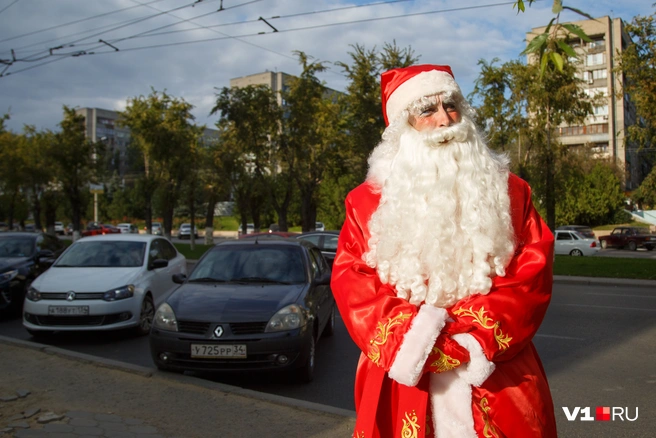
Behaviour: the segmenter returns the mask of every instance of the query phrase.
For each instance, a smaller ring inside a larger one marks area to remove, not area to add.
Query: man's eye
[[[420,111],[420,116],[429,116],[435,112],[435,107],[428,107],[430,108],[425,108],[421,110]]]
[[[443,107],[446,110],[444,111],[452,112],[457,110],[456,107],[457,106],[453,103],[445,103],[444,102]]]

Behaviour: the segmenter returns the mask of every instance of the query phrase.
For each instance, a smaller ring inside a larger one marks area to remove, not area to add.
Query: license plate
[[[51,315],[61,316],[78,315],[89,315],[89,306],[48,306],[48,314]]]
[[[246,345],[202,344],[191,344],[191,358],[247,358],[247,350]]]

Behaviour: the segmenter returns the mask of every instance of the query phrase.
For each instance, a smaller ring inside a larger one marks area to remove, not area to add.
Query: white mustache
[[[469,130],[469,125],[463,121],[451,126],[428,131],[423,131],[419,133],[428,146],[435,147],[443,146],[453,140],[460,142],[466,141]]]

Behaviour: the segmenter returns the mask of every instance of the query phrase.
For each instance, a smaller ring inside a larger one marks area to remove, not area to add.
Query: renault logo
[[[71,291],[67,292],[66,300],[68,301],[72,301],[74,300],[76,295],[74,291]]]
[[[218,325],[214,330],[214,334],[217,338],[222,336],[224,331],[222,326],[220,325]]]

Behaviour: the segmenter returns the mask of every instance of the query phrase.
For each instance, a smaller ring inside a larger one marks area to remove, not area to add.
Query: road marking
[[[570,306],[576,307],[597,308],[617,310],[621,310],[642,311],[647,311],[656,312],[656,309],[635,308],[629,307],[604,306],[599,305],[577,304],[553,304],[551,305]]]
[[[566,336],[552,335],[542,334],[536,334],[535,337],[541,337],[550,338],[561,339],[570,340],[583,341],[586,339],[582,338]]]
[[[656,295],[628,295],[620,293],[603,293],[593,292],[589,292],[585,294],[587,295],[591,295],[610,296],[624,297],[643,298],[651,298],[656,299]]]

